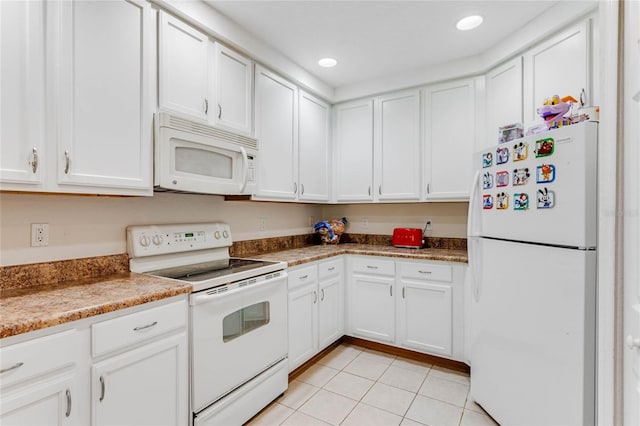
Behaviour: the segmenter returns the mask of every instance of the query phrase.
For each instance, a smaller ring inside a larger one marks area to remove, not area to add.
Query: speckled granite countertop
[[[390,257],[421,260],[460,262],[467,263],[467,250],[459,249],[435,249],[430,248],[420,249],[406,249],[389,246],[385,246],[369,244],[348,244],[330,245],[319,245],[275,252],[250,257],[256,259],[286,261],[290,267],[343,254],[349,254]]]
[[[109,276],[88,278],[25,288],[3,289],[0,293],[0,338],[8,337],[134,306],[182,294],[191,292],[191,285],[174,280],[126,272]]]

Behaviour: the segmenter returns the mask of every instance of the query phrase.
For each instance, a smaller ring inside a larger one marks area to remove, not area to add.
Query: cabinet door
[[[375,138],[374,154],[375,164],[375,197],[379,200],[418,200],[420,196],[420,141],[419,137],[420,125],[420,118],[419,114],[420,106],[419,91],[411,91],[384,96],[376,100],[374,108]]]
[[[60,30],[61,34],[60,57],[60,84],[58,146],[58,182],[63,191],[152,195],[152,134],[153,112],[152,107],[154,34],[152,10],[148,3],[135,0],[93,2],[81,1],[61,2]],[[73,188],[73,185],[84,186],[84,189]]]
[[[400,298],[398,323],[399,337],[399,344],[409,348],[440,355],[452,356],[453,315],[452,294],[452,289],[451,285],[420,282],[409,280],[400,280]]]
[[[257,182],[258,186],[257,194],[258,198],[292,200],[296,198],[298,190],[296,181],[297,173],[295,160],[297,156],[297,132],[298,110],[297,106],[298,98],[296,86],[261,67],[256,67],[256,135],[259,142],[260,156],[258,162],[259,169]]]
[[[351,318],[352,335],[388,343],[394,343],[395,321],[394,286],[394,278],[353,274],[351,278],[350,305],[349,310]]]
[[[319,286],[318,325],[318,330],[319,350],[323,349],[341,337],[343,333],[343,296],[342,275],[337,275],[320,281]]]
[[[214,70],[215,82],[214,89],[215,107],[216,109],[212,115],[214,120],[213,124],[250,135],[252,134],[252,97],[253,65],[251,60],[215,42]]]
[[[466,79],[430,87],[424,90],[425,138],[426,192],[426,200],[431,201],[467,201],[469,196],[469,187],[471,183],[472,157],[474,147],[475,123],[475,83],[473,79]]]
[[[498,144],[498,128],[510,124],[523,122],[522,83],[522,57],[519,57],[489,71],[486,75],[486,102],[485,106],[486,122],[486,137],[481,140],[477,141],[475,151],[479,151],[485,148]]]
[[[335,149],[336,163],[334,174],[336,183],[335,192],[337,201],[373,201],[372,193],[373,175],[373,100],[365,100],[357,102],[339,105],[335,107],[336,121]]]
[[[73,425],[78,423],[77,409],[74,405],[74,398],[79,399],[78,388],[75,382],[76,378],[74,372],[66,372],[65,374],[52,376],[46,380],[28,382],[25,386],[16,388],[8,392],[3,391],[0,414],[0,423],[5,426],[43,425],[52,426]]]
[[[524,54],[524,84],[525,126],[534,122],[543,122],[537,114],[537,108],[543,105],[543,100],[557,94],[561,97],[571,95],[578,100],[582,89],[586,91],[587,95],[586,104],[590,105],[593,94],[590,82],[590,38],[589,33],[590,21],[587,20],[562,32]]]
[[[299,149],[298,162],[300,193],[298,199],[308,201],[329,201],[329,170],[331,169],[329,161],[329,105],[322,101],[300,90],[299,95],[299,116],[298,145]]]
[[[316,354],[318,349],[318,312],[317,305],[318,301],[317,280],[312,280],[307,284],[289,292],[288,308],[289,334],[289,371],[293,370]]]
[[[159,104],[161,109],[169,110],[188,115],[196,119],[207,122],[209,110],[213,113],[214,105],[210,105],[210,53],[211,45],[207,35],[161,11],[159,17]]]
[[[186,332],[138,348],[95,364],[92,369],[92,425],[185,425],[189,417],[187,405],[188,394],[187,381],[188,377],[187,344]]]
[[[0,78],[0,180],[3,184],[1,189],[19,189],[24,190],[37,189],[43,181],[44,139],[45,133],[44,111],[45,103],[45,76],[44,15],[45,3],[41,1],[1,1],[0,6],[0,61],[1,65]],[[6,187],[6,183],[16,183],[27,184],[26,187]]]

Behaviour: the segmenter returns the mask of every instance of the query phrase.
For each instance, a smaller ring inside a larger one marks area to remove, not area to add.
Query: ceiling
[[[204,0],[210,5],[314,75],[334,88],[338,88],[395,74],[399,72],[421,69],[432,65],[478,54],[490,48],[545,11],[559,2],[550,0],[476,1],[431,0],[427,1],[352,1],[312,0],[286,1]],[[484,16],[484,23],[473,31],[458,31],[455,27],[457,20],[472,13]],[[336,67],[327,69],[317,66],[317,60],[327,56],[335,58],[340,62]]]

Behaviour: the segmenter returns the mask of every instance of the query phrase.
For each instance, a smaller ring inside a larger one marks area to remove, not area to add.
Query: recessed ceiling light
[[[323,58],[318,61],[318,64],[322,67],[328,68],[336,66],[338,62],[336,59],[326,57],[328,58]]]
[[[457,22],[456,27],[459,30],[464,31],[473,29],[479,26],[483,21],[482,16],[476,15],[472,15],[474,16],[469,16],[461,19]]]

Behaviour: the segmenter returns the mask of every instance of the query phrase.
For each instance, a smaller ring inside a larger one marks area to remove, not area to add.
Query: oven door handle
[[[192,294],[190,298],[190,305],[193,306],[202,304],[214,301],[226,296],[256,289],[256,288],[265,289],[266,286],[273,285],[281,285],[282,280],[286,281],[287,274],[281,272],[280,276],[266,280],[257,284],[252,284],[227,291],[220,292],[216,292],[212,294],[208,294],[206,291],[200,294]]]

